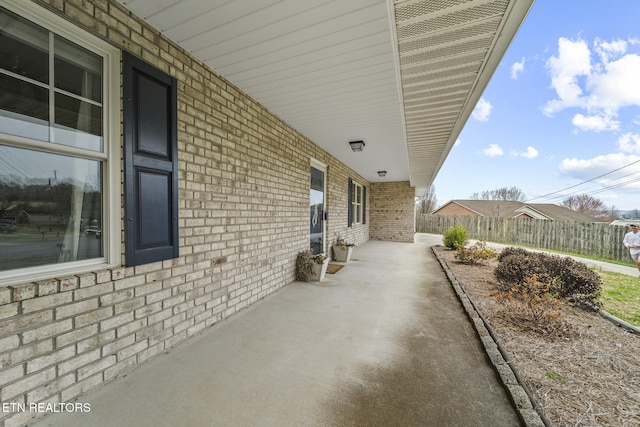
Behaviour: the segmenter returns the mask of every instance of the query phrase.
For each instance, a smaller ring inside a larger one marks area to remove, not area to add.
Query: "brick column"
[[[414,242],[415,218],[415,188],[410,186],[409,182],[393,182],[389,183],[371,183],[370,210],[370,238],[376,240],[394,241],[403,242]]]

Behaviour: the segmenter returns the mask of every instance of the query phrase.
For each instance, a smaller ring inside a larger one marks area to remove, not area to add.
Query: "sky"
[[[514,186],[520,189],[531,203],[560,203],[569,196],[587,194],[618,210],[640,209],[640,24],[640,0],[536,0],[530,12],[507,51],[433,183],[439,206],[453,199],[469,199],[474,193]]]

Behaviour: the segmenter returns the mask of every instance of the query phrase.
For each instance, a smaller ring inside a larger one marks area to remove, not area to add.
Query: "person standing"
[[[628,248],[630,252],[630,255],[635,262],[637,267],[639,271],[639,278],[640,276],[640,233],[636,224],[631,224],[630,227],[631,231],[625,234],[623,241],[624,246]]]

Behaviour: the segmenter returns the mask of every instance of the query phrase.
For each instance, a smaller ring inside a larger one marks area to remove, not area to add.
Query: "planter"
[[[333,247],[334,259],[339,262],[347,262],[350,260],[353,250],[353,246],[342,246],[334,245]]]
[[[322,263],[313,262],[313,267],[312,265],[313,272],[308,279],[311,281],[321,281],[324,279],[330,259],[327,256]]]

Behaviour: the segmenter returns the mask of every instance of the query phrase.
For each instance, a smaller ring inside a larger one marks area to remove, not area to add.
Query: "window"
[[[3,282],[33,279],[85,270],[119,260],[119,228],[113,219],[119,218],[118,171],[119,143],[110,148],[111,135],[118,135],[112,128],[118,113],[117,100],[119,51],[87,34],[75,34],[80,31],[62,19],[26,1],[16,6],[0,0],[0,224],[0,272]]]
[[[348,199],[348,226],[350,227],[354,224],[366,224],[366,187],[365,187],[349,178],[348,183],[349,194]]]
[[[352,188],[353,218],[353,222],[357,224],[362,223],[362,186],[354,181]]]

